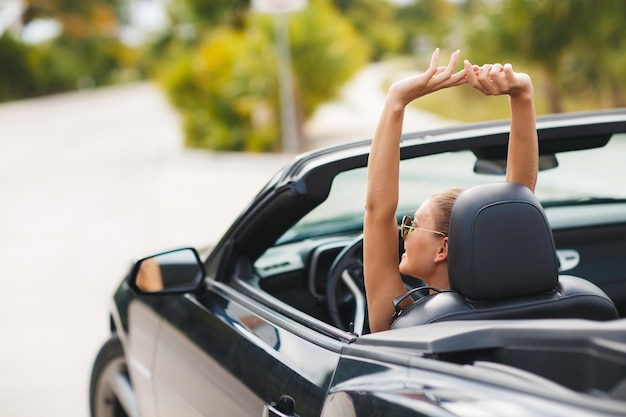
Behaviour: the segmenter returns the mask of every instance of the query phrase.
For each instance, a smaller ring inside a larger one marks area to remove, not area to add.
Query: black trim
[[[359,338],[355,335],[336,328],[328,324],[310,317],[241,280],[235,279],[233,283],[236,288],[217,282],[210,282],[210,289],[220,296],[243,305],[259,316],[296,335],[310,342],[339,353],[344,344],[353,343]]]

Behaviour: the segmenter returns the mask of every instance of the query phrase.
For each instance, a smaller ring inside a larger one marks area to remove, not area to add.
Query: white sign
[[[307,0],[252,0],[252,9],[259,12],[264,13],[282,13],[293,12],[298,11],[304,9],[307,5]]]

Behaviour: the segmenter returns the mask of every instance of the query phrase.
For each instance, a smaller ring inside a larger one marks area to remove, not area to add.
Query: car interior
[[[555,260],[559,274],[582,278],[600,288],[612,301],[620,317],[626,317],[626,239],[626,193],[619,188],[620,168],[619,155],[626,153],[626,135],[621,134],[603,142],[602,146],[570,152],[561,152],[542,156],[546,161],[540,173],[536,193],[545,212],[552,233],[554,247],[546,250],[551,258]],[[359,240],[362,225],[365,167],[337,174],[327,200],[290,229],[254,263],[254,273],[244,278],[246,282],[310,316],[348,330],[355,318],[354,313],[355,305],[363,291],[362,282],[354,278],[355,287],[341,282],[337,289],[337,301],[343,320],[342,326],[335,324],[328,307],[327,286],[332,279],[329,274],[340,253]],[[490,182],[502,182],[503,176],[485,176],[485,172],[503,174],[493,166],[498,166],[499,153],[489,154],[474,150],[434,155],[402,161],[398,220],[405,214],[411,215],[423,200],[437,190],[458,185],[467,188]],[[403,277],[408,290],[422,286],[422,281],[413,277]],[[590,159],[597,161],[590,179],[581,168]],[[328,222],[329,212],[341,221]],[[525,285],[530,283],[531,277],[521,278]],[[451,167],[442,172],[435,169],[440,166]],[[599,182],[597,178],[606,178],[606,183]],[[354,267],[358,269],[358,252],[355,256],[357,263]],[[488,163],[487,156],[493,159]]]

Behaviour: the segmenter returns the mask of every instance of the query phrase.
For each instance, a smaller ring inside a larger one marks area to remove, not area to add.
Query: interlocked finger
[[[493,86],[496,91],[496,94],[508,93],[511,87],[510,84],[510,77],[505,73],[504,68],[501,64],[494,64],[491,70],[490,76],[493,81],[494,85]]]
[[[484,87],[480,79],[482,73],[484,75],[484,67],[472,66],[466,59],[465,64],[465,72],[469,83],[476,89],[483,93],[483,94],[490,95],[489,91]]]
[[[489,64],[485,64],[481,69],[478,76],[478,80],[483,89],[483,92],[488,95],[496,95],[501,94],[497,84],[494,84],[494,78],[499,78],[497,73],[498,67],[495,65]]]

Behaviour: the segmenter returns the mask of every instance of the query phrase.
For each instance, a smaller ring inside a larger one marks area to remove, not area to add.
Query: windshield
[[[469,150],[421,157],[400,161],[400,190],[398,215],[413,214],[422,202],[436,191],[452,187],[467,187],[485,182],[485,176],[472,173],[476,158]],[[282,236],[278,243],[284,243],[311,237],[360,231],[363,225],[365,189],[367,170],[365,167],[340,173],[335,177],[327,200],[309,213]],[[492,181],[498,181],[497,177],[486,177]]]
[[[535,193],[544,205],[568,205],[610,199],[626,199],[626,189],[623,185],[626,179],[626,169],[623,165],[623,159],[626,154],[626,134],[621,134],[613,137],[605,147],[594,149],[566,152],[557,154],[558,167],[540,172]],[[398,218],[406,214],[413,214],[424,200],[434,193],[449,188],[458,187],[465,188],[483,183],[503,181],[505,176],[478,174],[474,172],[476,157],[471,151],[459,151],[403,160],[400,166],[400,176]],[[278,244],[301,240],[306,238],[362,231],[366,177],[366,167],[340,173],[335,177],[327,200],[305,216],[279,239]]]
[[[575,202],[582,203],[597,200],[613,199],[618,200],[626,199],[626,188],[624,184],[626,180],[626,169],[624,157],[626,156],[626,134],[618,134],[613,136],[605,147],[568,152],[556,154],[559,165],[556,169],[540,172],[535,192],[537,196],[544,205],[569,205]]]

